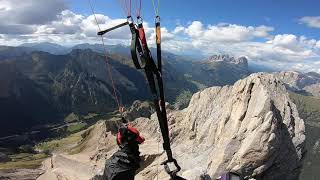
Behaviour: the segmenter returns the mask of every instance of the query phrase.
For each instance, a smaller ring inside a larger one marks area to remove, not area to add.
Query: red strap
[[[128,125],[128,130],[137,135],[136,141],[140,144],[144,142],[145,140],[146,139],[142,136],[140,134],[138,130],[130,125]]]
[[[144,29],[142,26],[140,29],[139,27],[139,37],[144,48],[148,47],[147,46],[147,43]]]
[[[118,131],[117,136],[117,144],[120,145],[121,143],[121,137],[122,139],[120,131]]]
[[[135,141],[139,143],[140,144],[142,144],[145,140],[146,139],[142,136],[140,134],[138,130],[130,125],[128,125],[127,128],[127,130],[136,135],[136,137]],[[119,128],[117,135],[117,143],[119,146],[122,142],[122,136],[120,132],[120,130]]]
[[[140,134],[138,130],[130,125],[127,126],[128,130],[137,135],[139,135]]]

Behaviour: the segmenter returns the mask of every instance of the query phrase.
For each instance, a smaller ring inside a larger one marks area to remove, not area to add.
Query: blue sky
[[[162,21],[162,45],[163,49],[180,55],[207,56],[224,53],[238,57],[245,56],[249,59],[249,63],[262,65],[281,70],[314,71],[320,72],[320,0],[314,0],[160,0],[160,14]],[[101,43],[96,34],[98,30],[94,17],[90,9],[89,0],[52,0],[48,1],[40,0],[0,0],[0,45],[11,45],[16,46],[23,43],[36,42],[51,42],[67,46],[83,43]],[[91,0],[95,10],[97,18],[101,27],[106,28],[125,22],[125,15],[121,8],[119,1],[130,1],[128,0]],[[142,14],[149,46],[154,46],[155,39],[152,0],[142,0]],[[124,27],[110,33],[105,36],[107,44],[119,44],[130,45],[130,33],[128,28]]]
[[[239,24],[247,26],[255,26],[264,25],[271,26],[275,28],[274,34],[285,34],[292,33],[298,35],[304,35],[310,38],[315,38],[319,39],[320,35],[319,29],[314,28],[310,28],[298,23],[299,18],[306,16],[319,16],[320,0],[160,0],[160,13],[163,25],[172,30],[178,23],[185,25],[193,21],[198,20],[205,24],[217,24],[222,22],[234,24]],[[124,17],[122,9],[118,0],[91,0],[95,7],[96,12],[105,14],[112,18],[120,18]],[[76,12],[83,14],[91,14],[90,9],[88,4],[88,0],[68,0],[71,9]],[[142,14],[145,20],[151,22],[153,21],[154,13],[151,0],[143,0]]]

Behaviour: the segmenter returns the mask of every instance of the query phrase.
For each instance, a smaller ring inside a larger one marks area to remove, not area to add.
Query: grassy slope
[[[51,128],[56,130],[55,131],[60,132],[61,136],[52,139],[47,139],[43,142],[37,144],[34,149],[41,153],[34,152],[24,153],[19,150],[11,150],[4,148],[0,148],[0,152],[4,152],[9,155],[11,161],[3,163],[0,163],[0,170],[18,169],[22,168],[29,169],[35,169],[39,167],[44,159],[50,156],[51,152],[69,152],[70,154],[74,154],[81,151],[85,145],[86,139],[89,134],[91,126],[101,119],[109,119],[112,117],[117,117],[119,116],[116,111],[103,114],[90,113],[86,115],[80,115],[73,113],[71,113],[65,117],[64,121],[69,124]]]
[[[60,139],[56,139],[40,143],[35,146],[35,149],[41,153],[23,153],[13,154],[9,155],[11,161],[3,163],[0,163],[0,170],[17,169],[23,168],[28,169],[35,169],[39,167],[44,159],[50,156],[49,154],[52,152],[71,152],[74,148],[79,146],[79,144],[83,138],[82,136],[83,132],[82,130],[81,132],[75,133],[70,135],[70,136]]]
[[[304,161],[304,167],[301,176],[301,180],[317,180],[320,176],[320,145],[316,145],[320,143],[320,99],[312,96],[306,96],[294,93],[291,93],[290,96],[297,106],[300,116],[305,120],[306,130],[306,142],[308,151]]]
[[[34,169],[39,167],[44,159],[48,157],[49,156],[43,153],[36,154],[26,153],[20,153],[18,154],[9,155],[9,156],[12,160],[12,161],[4,163],[0,163],[0,170],[15,169],[23,168],[30,169]]]
[[[73,134],[65,138],[59,139],[57,139],[40,143],[37,146],[36,144],[36,149],[37,149],[44,152],[67,152],[75,146],[82,140],[82,135],[81,137],[82,132],[78,132],[78,133]]]

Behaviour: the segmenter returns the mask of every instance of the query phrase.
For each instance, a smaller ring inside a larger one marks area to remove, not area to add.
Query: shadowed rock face
[[[11,160],[7,155],[1,152],[0,153],[0,162],[7,162]]]
[[[236,82],[234,86],[214,87],[205,89],[193,95],[189,105],[185,110],[177,111],[167,108],[170,134],[174,156],[182,168],[180,175],[187,179],[197,179],[205,173],[213,179],[225,172],[232,171],[238,172],[246,177],[267,180],[276,179],[293,180],[298,179],[305,149],[305,128],[303,120],[299,116],[295,104],[291,101],[283,84],[271,74],[255,74]],[[146,137],[146,142],[140,146],[141,156],[145,161],[135,179],[168,179],[167,173],[157,164],[166,159],[161,146],[158,123],[155,113],[149,118],[139,118],[131,123]],[[94,167],[95,172],[103,172],[103,157],[110,157],[117,147],[112,139],[115,139],[115,122],[103,123],[99,122],[90,132],[85,140],[87,145],[77,156],[85,156],[87,153],[91,163],[77,159],[78,163],[87,164],[88,168]],[[53,157],[54,168],[47,171],[54,174],[71,178],[79,174],[73,171],[74,167],[68,167],[66,162],[59,166],[59,159]],[[69,157],[73,162],[76,158]]]

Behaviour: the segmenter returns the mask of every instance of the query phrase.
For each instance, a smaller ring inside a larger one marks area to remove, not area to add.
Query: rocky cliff
[[[268,180],[273,179],[284,179],[293,180],[298,179],[305,150],[305,129],[304,122],[299,116],[295,104],[291,101],[283,84],[273,74],[254,74],[242,80],[237,81],[233,86],[213,87],[205,89],[193,95],[189,105],[186,109],[178,111],[167,108],[170,133],[174,155],[182,167],[180,175],[188,179],[198,179],[201,175],[205,174],[213,179],[227,171],[233,171],[241,173],[244,177]],[[78,146],[81,146],[81,151],[76,155],[57,154],[46,162],[47,172],[38,179],[56,179],[60,178],[71,179],[87,179],[102,172],[104,160],[111,156],[116,149],[115,134],[118,121],[101,121],[86,132]],[[162,151],[159,130],[155,114],[149,118],[139,118],[132,122],[148,140],[139,148],[144,162],[135,179],[169,179],[159,163],[165,160],[165,155]]]
[[[227,55],[223,55],[223,54],[221,55],[215,55],[211,56],[207,59],[208,61],[217,62],[223,61],[229,63],[242,66],[246,68],[248,68],[248,61],[246,57],[242,57],[236,58],[232,56],[225,54]]]
[[[200,83],[202,86],[199,87],[199,89],[203,89],[202,87],[220,86],[229,85],[234,83],[240,79],[247,77],[250,73],[248,66],[248,60],[244,57],[240,57],[238,58],[227,55],[214,55],[212,56],[200,61],[192,62],[194,63],[190,66],[191,70],[188,71],[184,74],[189,74],[191,80]]]
[[[311,95],[320,97],[320,74],[319,74],[315,72],[302,73],[293,71],[282,71],[284,72],[275,73],[277,77],[285,83],[287,88],[292,91],[295,92],[311,94]]]

